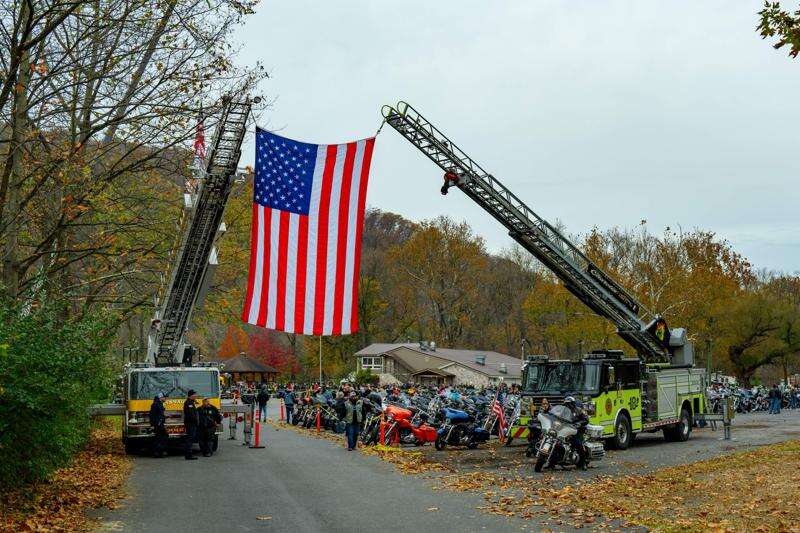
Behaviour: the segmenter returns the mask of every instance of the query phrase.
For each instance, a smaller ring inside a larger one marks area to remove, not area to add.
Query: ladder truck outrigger
[[[182,410],[189,389],[195,390],[201,399],[208,398],[212,404],[221,409],[219,366],[194,362],[195,348],[186,342],[192,311],[201,305],[209,288],[217,262],[216,240],[224,227],[222,216],[238,170],[237,166],[251,108],[251,99],[226,97],[222,103],[221,115],[206,160],[194,167],[194,180],[198,184],[185,194],[186,214],[184,228],[169,279],[161,298],[156,297],[154,317],[149,331],[146,362],[126,364],[123,376],[124,416],[122,435],[126,453],[136,453],[153,437],[148,415],[154,396],[162,393],[165,408],[167,433],[171,439],[182,439],[185,434]],[[222,426],[218,426],[212,447],[216,451]]]
[[[530,402],[529,417],[545,401],[550,404],[559,403],[568,395],[574,396],[587,406],[591,424],[603,426],[603,436],[619,449],[627,448],[637,433],[663,431],[666,440],[684,441],[689,438],[694,420],[701,418],[705,411],[705,370],[693,366],[693,347],[684,328],[669,328],[664,318],[652,312],[595,264],[558,230],[533,211],[496,178],[485,170],[409,104],[400,101],[396,106],[383,106],[383,119],[444,171],[443,195],[455,186],[506,227],[511,237],[534,256],[557,277],[570,292],[597,314],[613,322],[619,336],[636,350],[637,357],[625,357],[621,350],[597,350],[581,355],[580,361],[531,358],[523,365],[522,393]],[[527,424],[526,417],[520,417],[520,424]]]

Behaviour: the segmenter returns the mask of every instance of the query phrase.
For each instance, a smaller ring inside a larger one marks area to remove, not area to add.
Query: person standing
[[[259,408],[260,418],[259,416],[259,421],[262,422],[266,421],[267,416],[266,415],[267,406],[269,398],[269,393],[266,388],[266,385],[262,385],[262,386],[258,393],[257,397],[257,401]]]
[[[357,445],[357,439],[360,429],[360,425],[363,419],[363,406],[362,401],[354,391],[349,396],[349,401],[345,402],[345,412],[344,421],[346,425],[345,430],[347,441],[347,447],[348,451],[354,450]]]
[[[295,399],[294,394],[291,388],[287,388],[284,394],[283,398],[285,407],[286,415],[286,423],[291,424],[292,422]]]
[[[196,403],[197,394],[195,390],[189,389],[183,408],[183,416],[185,432],[184,448],[185,460],[194,460],[198,459],[192,453],[193,444],[196,439],[199,425],[199,415]]]
[[[149,420],[150,424],[153,429],[153,442],[152,449],[153,457],[159,458],[167,456],[166,449],[168,437],[165,427],[165,409],[162,400],[163,394],[160,393],[154,397],[149,414]]]
[[[204,398],[198,412],[199,416],[199,444],[204,457],[208,457],[212,455],[214,450],[212,445],[216,435],[217,425],[222,422],[222,417],[219,411],[215,406],[211,404],[208,398]]]

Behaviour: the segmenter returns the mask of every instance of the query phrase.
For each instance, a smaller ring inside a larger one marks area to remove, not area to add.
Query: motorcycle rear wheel
[[[434,444],[435,448],[437,451],[441,451],[445,449],[446,448],[446,444],[445,440],[441,437],[438,437],[435,442]]]
[[[539,454],[541,455],[537,455],[536,462],[534,468],[535,472],[539,473],[542,472],[544,466],[548,458],[546,455]]]

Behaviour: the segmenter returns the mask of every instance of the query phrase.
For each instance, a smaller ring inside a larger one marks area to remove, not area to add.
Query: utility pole
[[[713,370],[713,352],[712,347],[713,343],[711,338],[706,339],[707,362],[706,369],[707,367],[707,372],[709,380],[711,379],[711,375]]]
[[[529,347],[532,347],[530,343],[526,338],[522,338],[521,341],[521,361],[524,363],[526,359],[525,352],[525,344],[527,343]]]

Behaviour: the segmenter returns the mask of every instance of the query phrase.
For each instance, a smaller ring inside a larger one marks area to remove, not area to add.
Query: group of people
[[[306,387],[290,384],[278,387],[276,395],[284,401],[286,421],[291,424],[296,404],[303,399],[320,396],[328,402],[332,402],[338,418],[344,425],[344,432],[346,437],[348,450],[355,450],[362,424],[366,417],[363,399],[370,398],[380,401],[385,401],[398,405],[410,406],[414,397],[422,392],[428,397],[436,395],[456,401],[479,392],[483,394],[486,390],[473,387],[430,386],[426,387],[412,384],[376,386],[370,384],[356,385],[344,382],[337,386],[314,383]],[[495,392],[501,404],[506,394],[519,394],[518,385],[501,384]],[[258,393],[257,397],[262,417],[265,410],[266,399],[263,406]]]
[[[223,420],[218,408],[211,403],[208,398],[204,398],[198,408],[197,401],[198,395],[195,390],[189,390],[183,406],[183,417],[185,432],[183,443],[184,455],[186,460],[194,460],[198,459],[193,452],[193,446],[195,441],[199,442],[200,448],[204,457],[213,456],[217,425]],[[168,435],[166,429],[166,419],[162,393],[158,394],[154,399],[149,414],[149,421],[153,431],[153,441],[152,452],[154,457],[159,458],[167,456]]]

